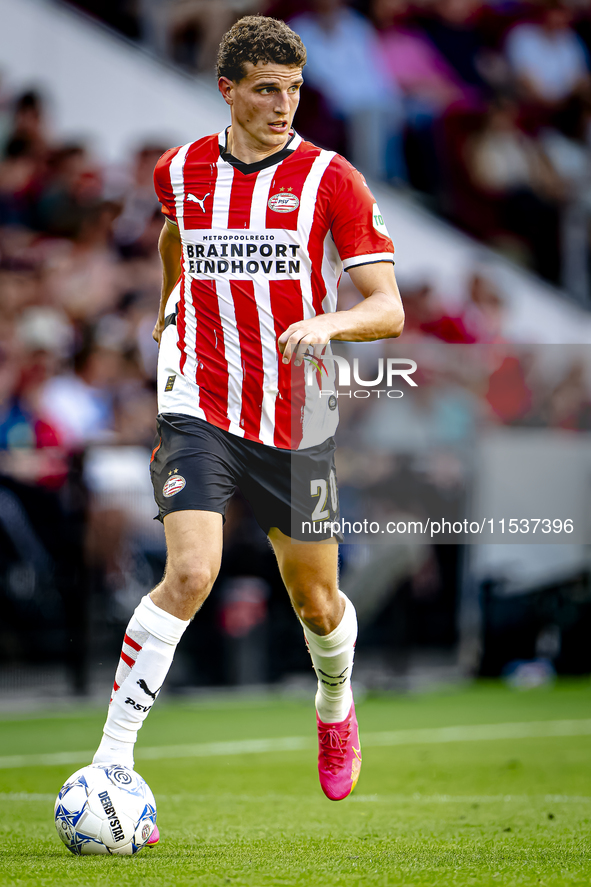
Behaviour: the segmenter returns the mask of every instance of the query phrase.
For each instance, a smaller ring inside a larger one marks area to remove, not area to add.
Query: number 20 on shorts
[[[328,481],[323,478],[313,479],[310,483],[310,492],[312,497],[318,499],[311,516],[313,522],[326,520],[330,519],[330,513],[327,507],[328,496],[330,491],[330,502],[333,514],[336,514],[338,507],[338,495],[335,471],[331,469],[329,475]]]

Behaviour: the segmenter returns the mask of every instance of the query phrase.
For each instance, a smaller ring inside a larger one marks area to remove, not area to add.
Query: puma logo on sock
[[[156,700],[157,695],[161,687],[154,692],[151,691],[143,679],[138,679],[137,683],[146,695],[150,696],[152,699]]]
[[[320,678],[320,682],[328,686],[337,686],[344,683],[347,679],[349,669],[347,667],[338,675],[330,675],[324,672],[320,669],[317,671],[324,677]],[[324,678],[327,678],[331,680],[325,680]]]

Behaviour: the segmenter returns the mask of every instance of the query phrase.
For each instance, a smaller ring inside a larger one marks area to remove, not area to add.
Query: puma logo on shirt
[[[204,204],[206,199],[210,196],[211,192],[209,192],[201,199],[200,199],[191,193],[188,193],[187,200],[198,203],[201,209],[205,214],[205,208]]]

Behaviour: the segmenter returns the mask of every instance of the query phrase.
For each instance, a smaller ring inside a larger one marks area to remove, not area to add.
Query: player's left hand
[[[298,321],[290,325],[278,338],[278,348],[283,357],[283,363],[288,364],[293,357],[295,366],[301,365],[304,355],[308,354],[319,358],[323,356],[326,346],[337,331],[335,326],[332,322],[330,313],[305,320]]]
[[[159,317],[154,328],[152,333],[152,337],[159,346],[161,342],[161,337],[164,330],[164,320]]]

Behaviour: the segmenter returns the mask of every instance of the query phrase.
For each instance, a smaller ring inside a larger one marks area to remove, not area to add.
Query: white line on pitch
[[[559,737],[591,735],[591,719],[520,722],[413,729],[361,734],[363,747],[389,747],[422,744],[436,744],[530,738]],[[316,737],[295,736],[274,738],[230,741],[138,748],[136,754],[137,761],[200,757],[233,756],[245,754],[308,750],[316,747]],[[0,757],[0,769],[89,763],[92,758],[94,751],[74,751],[42,754],[15,755]]]
[[[476,804],[483,805],[500,803],[507,804],[591,804],[591,796],[547,795],[425,795],[418,793],[413,794],[351,795],[350,802],[362,803],[405,804]],[[211,803],[263,803],[268,804],[272,802],[301,804],[304,800],[301,795],[281,795],[274,793],[259,795],[222,793],[210,794],[199,794],[189,793],[168,795],[158,793],[158,802],[185,803],[189,799],[194,802]],[[13,802],[24,801],[50,803],[55,802],[55,795],[48,793],[0,792],[0,801]]]

